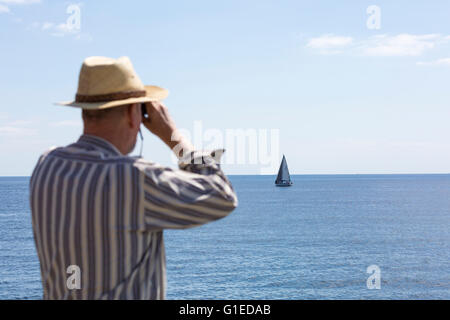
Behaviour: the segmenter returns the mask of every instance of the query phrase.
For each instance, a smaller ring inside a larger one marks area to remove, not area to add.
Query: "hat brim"
[[[65,106],[77,107],[78,108],[90,110],[97,110],[131,104],[158,101],[165,99],[169,94],[168,90],[157,86],[145,86],[146,96],[142,97],[119,100],[91,103],[82,103],[74,101],[66,102],[59,102],[55,103],[56,105]]]

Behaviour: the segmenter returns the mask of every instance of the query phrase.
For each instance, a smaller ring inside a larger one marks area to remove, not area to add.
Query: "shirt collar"
[[[86,143],[106,153],[113,155],[119,156],[123,156],[123,155],[113,144],[106,140],[97,136],[86,134],[82,134],[79,139],[78,142]]]

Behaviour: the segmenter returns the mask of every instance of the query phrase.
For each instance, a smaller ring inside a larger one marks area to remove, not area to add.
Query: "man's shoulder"
[[[160,164],[140,157],[135,157],[133,162],[132,165],[136,170],[146,173],[147,172],[155,170],[159,171],[162,170],[173,170],[172,168],[168,167],[166,167]]]
[[[41,158],[52,157],[60,158],[66,160],[78,161],[82,162],[105,163],[105,164],[112,163],[127,163],[131,164],[136,160],[131,157],[125,155],[121,155],[109,153],[104,152],[104,150],[97,149],[84,146],[76,142],[75,142],[66,146],[57,147],[53,147],[48,150],[41,155]]]
[[[124,155],[106,155],[96,150],[88,150],[77,147],[76,143],[65,146],[58,147],[54,146],[49,148],[44,152],[41,155],[38,161],[37,166],[43,165],[45,162],[50,161],[52,162],[58,159],[62,160],[66,163],[69,162],[73,162],[99,165],[112,166],[116,165],[122,167],[124,166],[130,170],[137,172],[137,173],[147,175],[155,172],[166,171],[171,171],[176,170],[169,167],[166,167],[158,163],[139,157]]]
[[[39,156],[38,165],[40,164],[50,155],[56,150],[60,148],[61,147],[53,146],[47,149]]]

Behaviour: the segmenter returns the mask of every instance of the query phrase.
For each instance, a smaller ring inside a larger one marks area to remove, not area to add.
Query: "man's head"
[[[122,154],[129,154],[134,148],[142,119],[141,110],[141,104],[139,103],[132,104],[97,110],[92,110],[82,109],[82,117],[84,125],[84,133],[98,136],[114,144]]]
[[[141,104],[148,104],[165,99],[168,94],[168,90],[152,85],[144,85],[136,73],[129,58],[123,57],[116,59],[105,57],[93,56],[85,59],[80,70],[77,93],[74,101],[56,103],[60,105],[82,108],[82,114],[84,125],[84,133],[98,136],[107,140],[112,143],[124,154],[128,154],[133,150],[142,119],[141,110]],[[150,121],[144,121],[146,126],[150,125]]]

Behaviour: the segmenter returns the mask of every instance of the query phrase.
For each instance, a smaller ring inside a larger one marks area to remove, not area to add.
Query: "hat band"
[[[99,95],[86,95],[76,94],[76,102],[81,103],[92,103],[112,101],[128,99],[129,98],[133,98],[144,97],[146,96],[146,92],[147,91],[144,90],[140,91],[127,91],[107,94]]]

